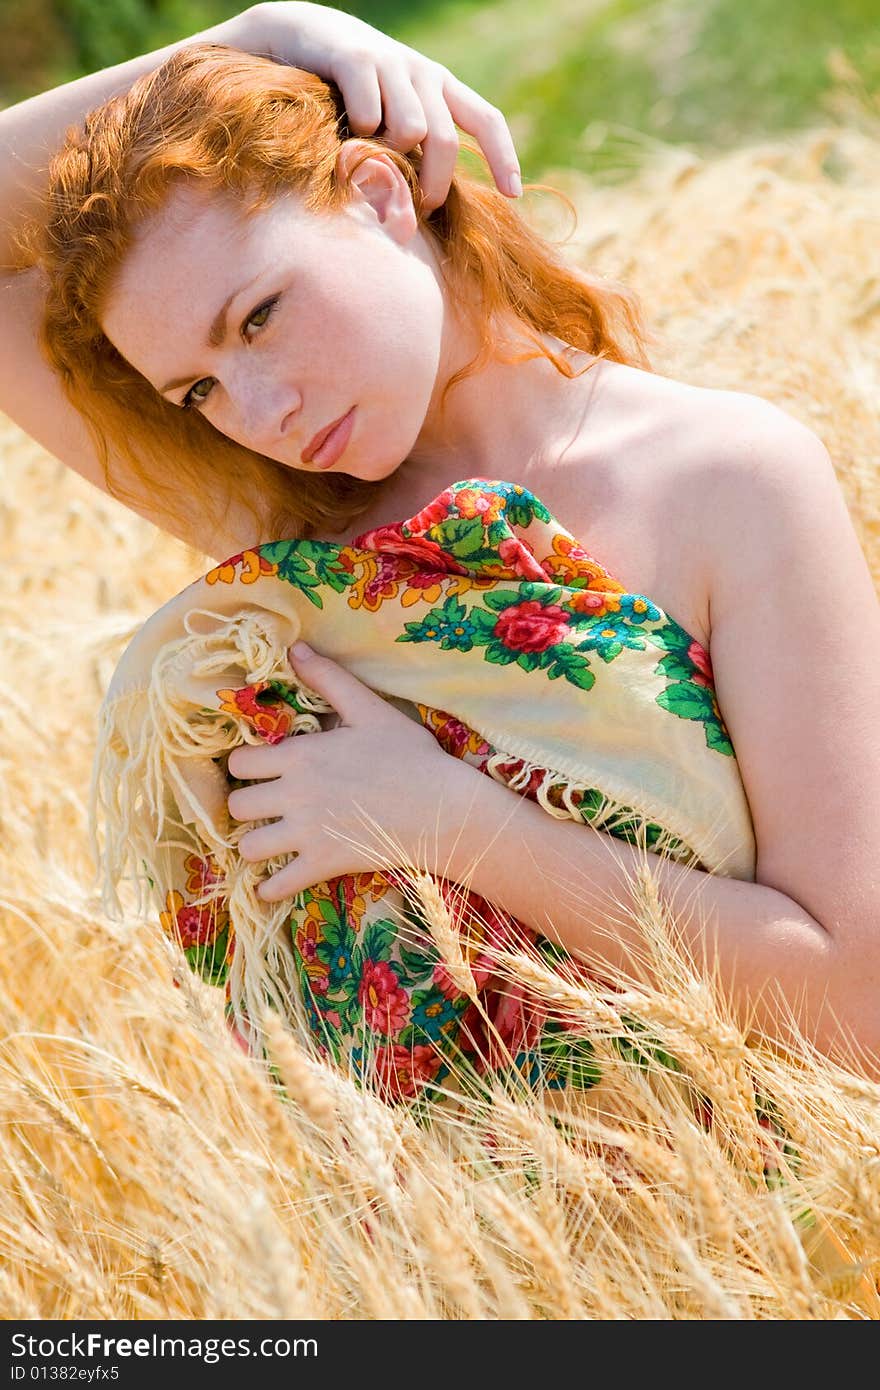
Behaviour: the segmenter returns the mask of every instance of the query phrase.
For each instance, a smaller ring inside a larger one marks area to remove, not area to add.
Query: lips
[[[342,452],[341,448],[337,451],[335,445],[339,442],[343,445],[347,442],[347,435],[351,432],[347,425],[355,407],[353,407],[348,412],[321,429],[312,439],[302,452],[300,461],[307,463],[314,461],[318,462],[319,466],[328,466]],[[321,458],[316,459],[317,455],[321,454],[324,447],[331,439],[333,435],[331,450],[325,451]],[[344,442],[341,437],[344,432],[346,436]],[[327,458],[326,453],[330,453],[333,457]],[[339,430],[339,440],[335,436]],[[346,426],[344,431],[339,427]]]

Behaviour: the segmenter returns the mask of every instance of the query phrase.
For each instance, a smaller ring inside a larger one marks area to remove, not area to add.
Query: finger
[[[425,138],[428,128],[426,115],[419,95],[416,91],[406,69],[400,64],[383,64],[379,71],[379,83],[382,95],[385,136],[393,147],[404,153],[408,153]]]
[[[268,819],[280,813],[277,808],[279,799],[277,793],[277,779],[270,782],[263,782],[258,785],[234,790],[227,799],[228,810],[233,819],[240,821],[247,821]]]
[[[227,768],[232,776],[243,781],[279,777],[288,766],[287,745],[293,743],[293,735],[274,745],[242,745],[232,750],[227,758]]]
[[[297,674],[307,686],[330,703],[344,725],[352,725],[360,719],[376,719],[388,714],[388,706],[380,696],[345,667],[331,658],[320,655],[300,640],[289,649],[289,660]],[[329,736],[339,733],[341,725],[334,730],[322,731]]]
[[[427,121],[428,132],[421,143],[423,154],[420,171],[420,181],[426,210],[430,211],[442,205],[448,195],[459,151],[459,136],[443,96],[442,84],[414,80],[414,85],[421,101]]]
[[[361,57],[352,56],[336,64],[333,71],[333,79],[340,90],[345,108],[349,132],[353,135],[367,136],[373,134],[382,123],[382,96],[374,61],[366,54]]]
[[[238,851],[242,859],[250,863],[268,860],[278,855],[295,852],[299,847],[291,843],[293,833],[290,824],[283,819],[279,819],[271,824],[255,828],[244,835],[238,845]]]
[[[458,126],[476,139],[487,159],[495,181],[500,191],[510,196],[519,196],[522,190],[519,161],[511,133],[503,113],[449,73],[444,82],[444,94],[450,113]]]
[[[256,891],[259,898],[267,902],[278,902],[292,897],[302,890],[322,881],[317,871],[309,871],[302,858],[299,857],[259,885]]]

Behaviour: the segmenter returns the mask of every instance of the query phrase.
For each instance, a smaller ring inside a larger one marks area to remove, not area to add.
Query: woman
[[[652,864],[659,890],[695,957],[707,956],[744,1021],[784,1040],[791,1018],[823,1050],[846,1057],[879,1049],[876,841],[880,828],[880,750],[871,725],[879,691],[880,610],[828,455],[815,435],[755,396],[692,388],[645,371],[637,317],[627,297],[562,267],[496,196],[457,179],[444,199],[442,164],[451,127],[439,89],[456,117],[485,139],[499,183],[513,161],[505,133],[474,120],[475,98],[410,55],[406,100],[420,99],[408,136],[426,137],[422,167],[432,191],[419,197],[416,156],[404,160],[387,142],[339,138],[319,85],[304,88],[303,109],[315,117],[307,163],[248,214],[228,165],[216,190],[207,177],[226,147],[201,150],[203,183],[169,188],[161,169],[139,189],[146,215],[134,230],[83,197],[113,174],[113,113],[95,116],[90,135],[75,137],[54,176],[46,343],[81,410],[101,415],[111,477],[128,503],[219,559],[285,533],[341,542],[419,509],[461,478],[503,476],[528,489],[595,552],[628,593],[649,595],[705,649],[750,806],[757,850],[754,882],[723,878],[659,858]],[[315,830],[325,812],[368,800],[377,823],[402,846],[440,810],[433,865],[540,932],[547,927],[544,882],[531,865],[574,876],[585,885],[579,900],[554,902],[553,927],[567,949],[624,969],[640,952],[626,908],[636,859],[607,836],[559,823],[455,759],[334,661],[292,653],[298,675],[336,708],[343,726],[306,759],[296,740],[235,753],[230,771],[257,784],[232,793],[229,810],[237,819],[273,821],[243,837],[240,853],[255,860],[294,850],[300,856],[265,884],[265,900],[281,900],[320,880],[372,867],[375,856]],[[101,453],[36,352],[46,288],[33,269],[6,274],[0,364],[0,406],[52,451],[105,487]],[[348,66],[328,57],[327,11],[260,5],[205,36],[246,51],[269,51],[340,80],[351,129],[375,129],[375,71],[389,110],[407,83],[382,81],[383,59]],[[3,113],[0,132],[27,167],[71,120],[167,58],[166,50]],[[59,292],[92,279],[92,318]],[[211,452],[212,491],[193,466]],[[356,841],[363,824],[354,814],[338,828]],[[338,17],[345,52],[364,54]],[[144,86],[137,100],[159,102],[162,89]],[[16,225],[27,203],[6,197]],[[319,145],[326,181],[316,195]]]

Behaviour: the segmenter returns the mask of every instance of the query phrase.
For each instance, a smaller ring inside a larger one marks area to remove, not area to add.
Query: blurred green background
[[[626,177],[659,139],[709,153],[819,124],[858,123],[880,129],[880,0],[372,0],[340,6],[437,59],[505,111],[514,133],[526,176],[534,180],[554,168],[572,166],[608,179]],[[0,106],[181,38],[245,8],[232,0],[0,0]]]

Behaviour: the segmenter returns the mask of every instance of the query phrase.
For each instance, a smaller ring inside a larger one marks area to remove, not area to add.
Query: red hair
[[[344,115],[337,90],[308,72],[219,45],[195,44],[178,50],[164,64],[88,114],[81,127],[71,127],[51,164],[44,218],[22,235],[21,245],[49,278],[40,345],[91,430],[111,495],[129,501],[121,480],[109,476],[111,451],[149,491],[157,511],[168,518],[184,518],[195,503],[217,522],[237,503],[254,515],[254,542],[340,529],[362,514],[391,479],[371,483],[340,473],[317,475],[287,468],[224,437],[196,412],[183,412],[161,397],[120,355],[101,330],[99,316],[141,218],[161,207],[174,183],[184,179],[241,195],[246,212],[267,206],[280,193],[293,190],[312,211],[339,210],[350,195],[337,173]],[[568,266],[496,189],[457,172],[445,203],[428,216],[422,214],[418,154],[402,155],[380,140],[364,140],[364,157],[381,148],[407,179],[422,225],[436,240],[448,292],[461,304],[478,304],[479,355],[447,384],[447,390],[487,361],[494,347],[492,320],[513,313],[531,346],[522,357],[544,354],[568,377],[573,369],[539,342],[544,333],[597,357],[647,367],[639,309],[633,293]],[[204,486],[209,465],[212,488]]]

